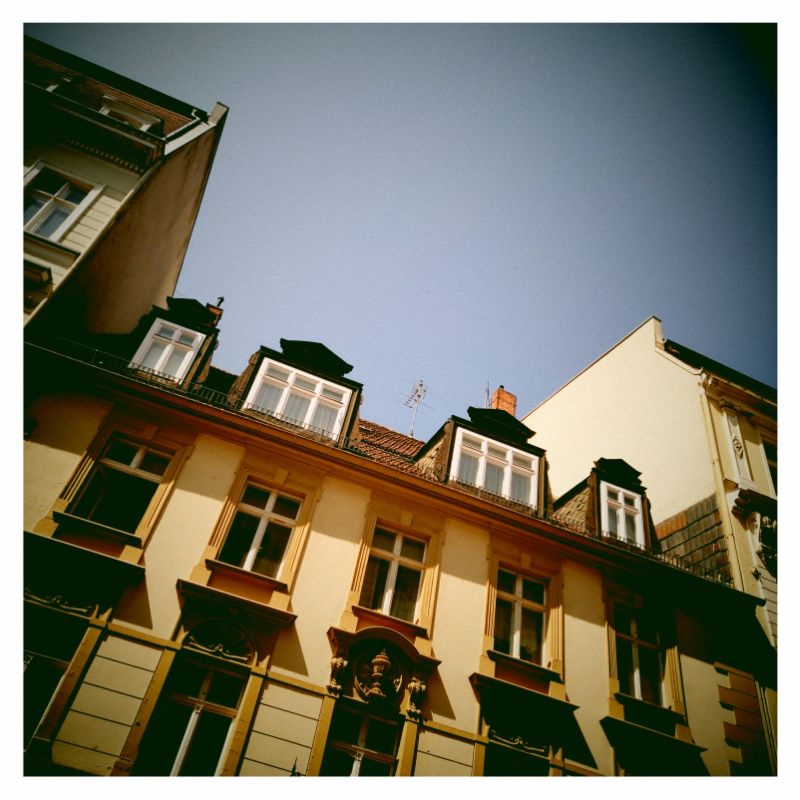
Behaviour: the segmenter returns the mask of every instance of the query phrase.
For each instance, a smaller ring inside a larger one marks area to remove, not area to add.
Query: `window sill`
[[[417,637],[430,638],[429,629],[414,623],[387,615],[381,612],[357,605],[353,605],[351,608],[354,615],[359,618],[379,626],[394,629],[400,631],[408,638],[412,640]]]
[[[137,547],[143,546],[141,538],[131,533],[100,523],[73,515],[66,512],[53,511],[53,518],[57,523],[70,526],[70,531],[90,532],[112,540]]]
[[[205,566],[213,573],[229,576],[260,587],[265,587],[275,591],[286,593],[288,592],[288,585],[284,582],[274,578],[247,570],[241,568],[227,563],[212,559],[205,559]]]
[[[623,706],[625,713],[625,721],[640,725],[670,735],[674,735],[675,725],[684,721],[684,715],[674,710],[618,691],[613,697]]]
[[[561,674],[559,672],[540,665],[517,658],[493,649],[488,649],[487,654],[492,661],[543,681],[553,681],[559,683],[563,682]]]

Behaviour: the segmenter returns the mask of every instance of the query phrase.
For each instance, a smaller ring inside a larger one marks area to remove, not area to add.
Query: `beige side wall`
[[[468,777],[472,775],[474,752],[474,746],[472,742],[465,741],[430,730],[423,730],[419,733],[414,775],[421,777],[441,776],[446,777]]]
[[[647,489],[655,523],[710,495],[714,489],[697,379],[693,372],[656,348],[656,337],[660,331],[660,323],[653,317],[524,418],[523,422],[537,432],[533,442],[547,449],[553,493],[558,497],[588,475],[595,461],[601,457],[623,459],[642,473],[641,480]]]
[[[53,761],[68,767],[100,775],[108,775],[121,752],[132,726],[161,654],[161,649],[129,641],[112,635],[102,643],[58,732],[53,745]]]
[[[442,662],[437,671],[437,676],[429,682],[427,700],[434,721],[472,733],[478,732],[479,708],[468,677],[472,673],[478,671],[483,642],[483,631],[488,593],[489,549],[488,532],[451,519],[445,522],[444,544],[442,549],[439,585],[432,642],[435,655]]]
[[[144,560],[147,566],[146,580],[134,587],[124,593],[114,617],[132,627],[165,638],[171,637],[180,614],[176,584],[178,579],[188,579],[210,538],[245,448],[202,434],[195,441],[193,450],[178,474],[172,494],[145,549]]]
[[[27,411],[27,415],[35,422],[35,426],[24,446],[24,500],[23,527],[30,531],[49,511],[70,478],[111,408],[109,403],[87,396],[61,395],[49,395],[35,401]]]
[[[291,774],[292,769],[301,774],[305,774],[322,702],[322,697],[272,683],[266,685],[257,710],[239,774],[243,776],[271,775],[284,777]]]
[[[563,569],[564,638],[565,660],[564,664],[567,699],[578,707],[574,715],[596,763],[596,768],[604,774],[613,774],[613,752],[598,721],[609,714],[609,660],[602,578],[599,572],[572,562],[564,562]]]
[[[366,488],[328,476],[324,480],[311,521],[311,527],[292,596],[292,611],[298,615],[294,626],[282,631],[275,648],[271,664],[274,669],[325,687],[330,674],[331,647],[327,637],[328,628],[339,624],[353,577],[359,546],[364,533],[370,493]]]

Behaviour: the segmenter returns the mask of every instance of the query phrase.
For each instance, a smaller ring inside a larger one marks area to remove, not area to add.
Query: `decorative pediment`
[[[256,650],[251,638],[245,629],[240,625],[226,619],[213,619],[198,624],[189,631],[184,641],[184,647],[200,653],[213,656],[238,663],[246,664],[253,661]]]
[[[421,718],[429,675],[441,663],[436,659],[420,654],[409,641],[393,630],[376,626],[354,633],[331,627],[328,634],[333,650],[330,677],[327,685],[328,693],[335,697],[354,695],[371,704],[385,708],[396,708],[403,705],[408,716],[416,721]]]

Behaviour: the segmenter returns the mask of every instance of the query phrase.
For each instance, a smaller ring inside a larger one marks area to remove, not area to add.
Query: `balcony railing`
[[[169,394],[188,398],[207,406],[220,409],[251,419],[255,419],[268,426],[290,429],[297,434],[326,444],[372,461],[377,461],[368,451],[382,451],[407,467],[407,471],[424,480],[438,484],[446,483],[454,491],[478,497],[488,503],[510,509],[527,517],[542,517],[539,511],[535,508],[462,481],[444,479],[429,468],[414,463],[412,458],[370,442],[366,444],[360,436],[332,438],[330,432],[246,403],[243,398],[232,392],[222,392],[208,387],[201,382],[179,381],[173,376],[152,370],[121,356],[105,352],[74,341],[59,340],[54,349],[28,343],[29,347],[124,377],[137,384],[155,386]],[[709,574],[679,557],[596,533],[579,530],[553,519],[555,524],[585,538],[603,540],[610,547],[629,551],[716,583],[732,585],[730,577],[720,573]]]

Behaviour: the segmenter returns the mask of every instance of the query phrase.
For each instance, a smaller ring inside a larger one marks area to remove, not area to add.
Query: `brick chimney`
[[[500,385],[493,395],[490,404],[490,408],[504,410],[516,417],[516,411],[517,399],[515,395],[505,390],[504,386]]]

